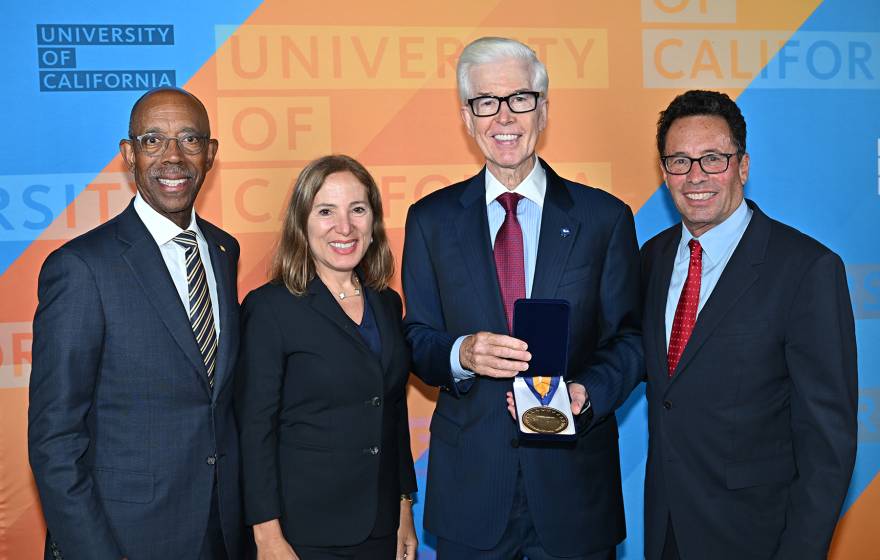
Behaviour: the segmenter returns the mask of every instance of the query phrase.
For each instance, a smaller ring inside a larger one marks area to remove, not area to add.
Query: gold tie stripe
[[[217,339],[214,322],[212,305],[208,288],[206,273],[201,259],[195,231],[187,230],[173,238],[175,242],[184,248],[185,253],[188,289],[189,295],[189,317],[195,338],[206,367],[209,385],[213,388],[216,363]]]

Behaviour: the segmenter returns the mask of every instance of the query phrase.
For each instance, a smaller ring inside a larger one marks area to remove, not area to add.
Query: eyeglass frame
[[[188,155],[197,155],[202,153],[210,142],[211,138],[210,135],[201,135],[185,133],[175,136],[168,136],[164,134],[156,132],[149,132],[136,136],[130,137],[126,140],[133,143],[135,146],[149,157],[158,157],[163,155],[168,148],[171,140],[175,140],[180,151]],[[147,136],[160,137],[165,139],[164,144],[161,150],[155,153],[149,153],[142,143],[142,139]],[[180,141],[182,137],[188,137],[190,136],[204,141],[199,151],[190,153],[183,148]]]
[[[489,95],[483,95],[467,99],[467,103],[474,117],[491,117],[496,115],[501,111],[502,102],[507,105],[511,113],[518,114],[525,114],[536,110],[541,96],[541,92],[535,91],[518,91],[504,97]],[[523,111],[517,111],[512,108],[509,102],[509,98],[525,94],[529,94],[534,96],[535,100],[535,106],[531,109]],[[483,99],[494,99],[498,101],[498,108],[493,114],[478,115],[474,107],[474,102]]]
[[[727,153],[715,152],[704,155],[698,158],[694,158],[684,155],[671,155],[661,156],[660,159],[663,165],[663,169],[668,173],[672,175],[681,176],[686,175],[691,172],[694,162],[698,162],[702,172],[708,174],[722,174],[729,170],[730,163],[730,159],[735,156],[742,156],[744,152],[739,151],[732,153]],[[726,157],[726,165],[724,169],[719,171],[709,171],[704,168],[702,159],[711,156],[722,156]],[[687,170],[683,172],[673,172],[669,170],[667,163],[668,158],[684,158],[689,160],[689,165]]]

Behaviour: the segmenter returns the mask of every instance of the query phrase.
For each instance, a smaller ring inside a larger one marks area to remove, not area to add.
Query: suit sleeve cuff
[[[579,379],[575,379],[575,382],[583,384],[587,392],[587,396],[590,401],[593,412],[594,422],[605,417],[613,411],[609,389],[605,380],[598,376],[594,375],[592,376],[584,376]]]
[[[460,353],[460,348],[466,336],[460,336],[454,341],[450,354],[450,364],[453,380],[457,383],[461,381],[473,378],[475,374],[471,371],[464,369],[461,365],[459,357]]]

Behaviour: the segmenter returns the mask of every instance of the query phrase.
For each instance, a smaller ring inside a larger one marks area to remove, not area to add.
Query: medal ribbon
[[[525,381],[534,395],[537,397],[542,406],[546,406],[550,403],[559,385],[560,376],[536,376],[532,377],[525,377]]]

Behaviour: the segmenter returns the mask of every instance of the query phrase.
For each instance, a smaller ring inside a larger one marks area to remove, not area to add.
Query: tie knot
[[[172,238],[175,242],[186,249],[197,246],[196,233],[191,230],[186,230]]]
[[[518,201],[524,197],[517,193],[509,192],[498,196],[496,199],[504,208],[507,214],[510,214],[512,211],[515,215]]]
[[[692,257],[701,256],[702,249],[699,241],[695,239],[691,239],[688,244]]]

